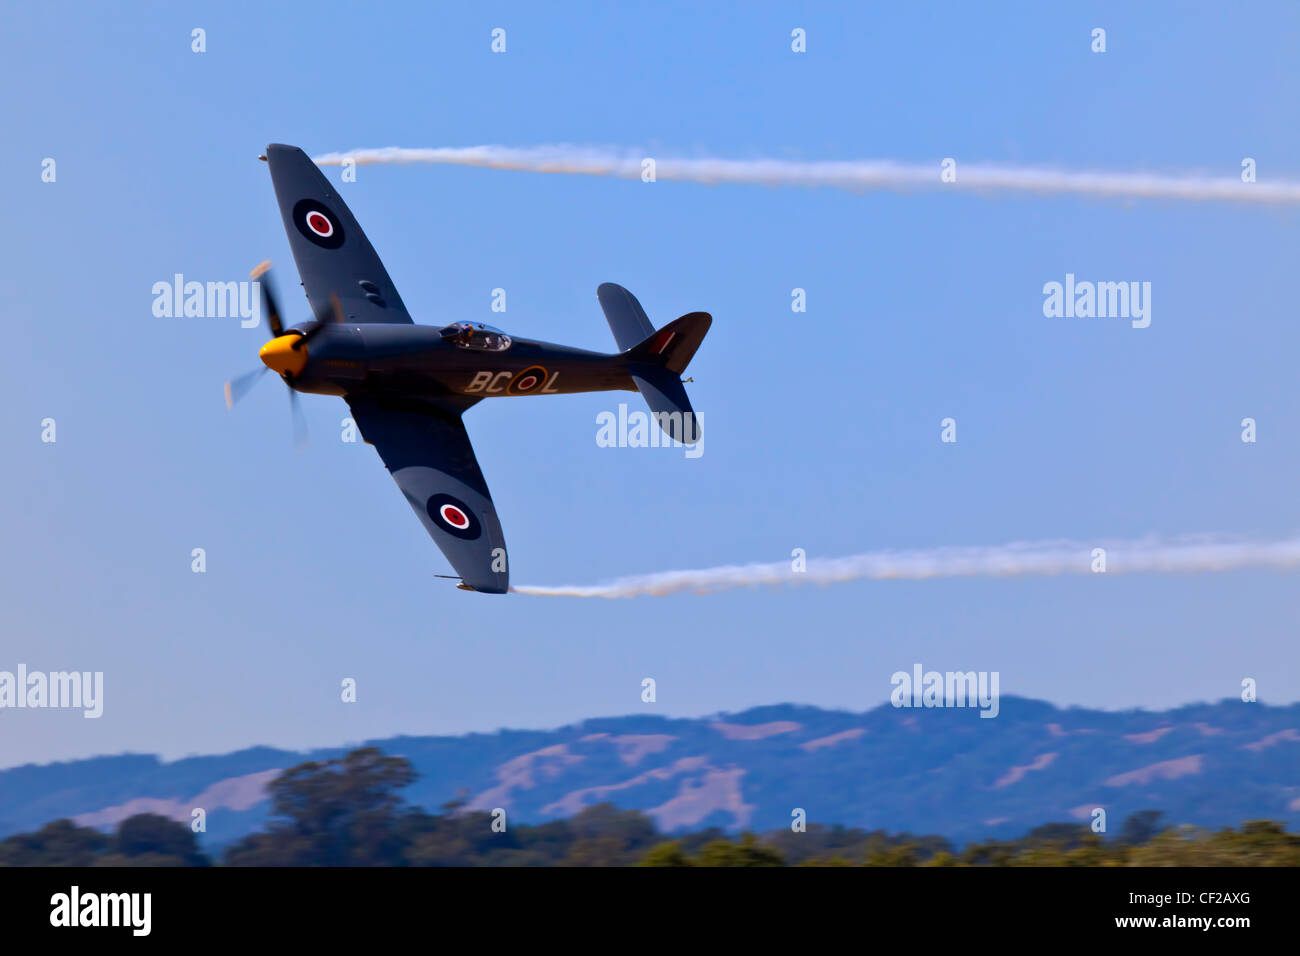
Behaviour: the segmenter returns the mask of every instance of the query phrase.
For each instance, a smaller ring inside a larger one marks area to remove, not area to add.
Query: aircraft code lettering
[[[559,375],[559,371],[550,373],[538,366],[534,366],[517,374],[510,371],[478,371],[464,390],[466,393],[501,394],[531,394],[535,393],[550,394],[556,393],[556,385]],[[537,387],[544,379],[546,384],[542,387]]]

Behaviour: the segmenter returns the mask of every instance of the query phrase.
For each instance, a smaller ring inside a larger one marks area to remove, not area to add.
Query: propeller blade
[[[297,391],[289,387],[289,399],[295,449],[302,449],[308,441],[308,428],[306,419],[302,409]]]
[[[266,276],[265,280],[259,282],[262,298],[263,309],[266,314],[268,325],[273,337],[277,337],[284,333],[281,319],[271,287],[269,272],[271,265],[270,260],[265,260],[250,272],[250,278],[256,281]]]
[[[309,341],[329,324],[343,324],[344,318],[340,301],[335,293],[331,293],[330,299],[331,307],[332,323],[320,318],[292,343],[291,347],[296,350],[306,345]]]
[[[253,370],[225,383],[224,390],[226,406],[228,410],[232,409],[236,403],[244,397],[269,369],[265,365],[261,368]]]

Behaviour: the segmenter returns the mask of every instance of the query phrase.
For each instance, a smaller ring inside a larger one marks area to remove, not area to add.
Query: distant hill
[[[472,808],[504,807],[512,821],[537,822],[571,815],[602,800],[650,814],[664,831],[708,827],[765,830],[787,827],[796,806],[813,822],[942,835],[956,841],[1018,835],[1045,822],[1088,821],[1094,806],[1107,810],[1109,832],[1117,832],[1126,815],[1142,809],[1162,809],[1168,822],[1218,827],[1266,817],[1300,827],[1300,703],[1283,708],[1228,700],[1162,712],[1061,709],[1044,702],[1005,696],[996,719],[981,719],[974,709],[896,709],[886,704],[862,714],[783,704],[712,718],[676,719],[646,715],[594,719],[552,731],[502,731],[457,737],[401,736],[365,742],[411,760],[421,777],[403,796],[432,810],[462,794]],[[106,828],[135,813],[153,811],[188,822],[194,806],[207,811],[209,851],[263,826],[268,814],[265,785],[278,771],[307,760],[340,756],[351,746],[302,753],[259,747],[224,755],[189,758],[165,764],[154,756],[125,755],[0,770],[0,837],[30,830],[59,817]]]

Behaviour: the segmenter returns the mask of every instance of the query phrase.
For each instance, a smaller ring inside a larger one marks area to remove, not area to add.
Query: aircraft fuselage
[[[621,355],[595,352],[544,342],[512,337],[508,349],[493,351],[466,348],[445,337],[438,327],[411,325],[327,325],[303,347],[308,359],[300,372],[285,379],[297,391],[343,396],[356,391],[479,398],[637,389],[626,360]]]

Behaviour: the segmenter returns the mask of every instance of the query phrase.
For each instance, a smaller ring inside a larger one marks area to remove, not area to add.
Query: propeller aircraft
[[[380,259],[351,212],[314,162],[300,148],[272,143],[265,155],[288,240],[312,314],[307,321],[285,327],[268,278],[269,262],[256,267],[251,278],[260,281],[264,312],[272,337],[258,352],[264,367],[225,384],[227,406],[232,407],[268,369],[277,373],[288,387],[296,434],[304,433],[298,392],[342,396],[365,442],[373,446],[415,513],[454,569],[461,589],[497,594],[509,591],[508,559],[500,522],[463,422],[463,412],[484,399],[613,390],[640,390],[660,428],[672,439],[690,445],[700,440],[700,427],[680,378],[712,323],[710,314],[693,311],[656,330],[631,292],[611,282],[600,285],[596,294],[620,352],[607,354],[521,338],[483,324],[462,321],[439,327],[415,325]]]

